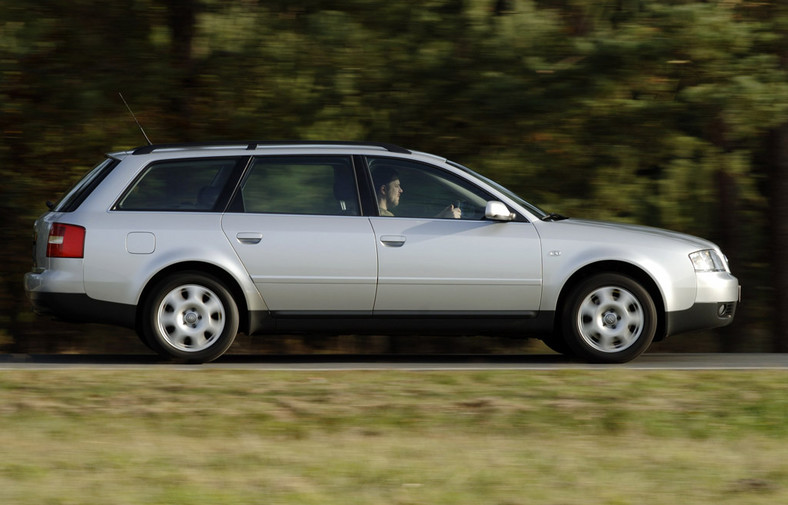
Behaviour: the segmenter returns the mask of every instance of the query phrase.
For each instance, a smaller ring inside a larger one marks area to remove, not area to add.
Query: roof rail
[[[147,145],[135,148],[132,153],[134,155],[149,154],[157,150],[170,149],[200,148],[234,146],[241,146],[246,145],[245,150],[256,150],[258,146],[302,146],[313,145],[317,146],[321,145],[342,146],[358,146],[379,147],[391,152],[410,154],[411,151],[402,147],[388,143],[357,141],[320,141],[298,140],[291,140],[289,141],[225,141],[203,142],[177,143]]]

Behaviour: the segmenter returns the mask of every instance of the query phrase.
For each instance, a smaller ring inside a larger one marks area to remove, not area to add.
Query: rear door
[[[377,276],[377,261],[374,235],[368,218],[361,217],[358,194],[351,156],[276,156],[255,158],[242,184],[222,222],[224,232],[251,276],[270,310],[284,314],[370,314],[373,308]]]

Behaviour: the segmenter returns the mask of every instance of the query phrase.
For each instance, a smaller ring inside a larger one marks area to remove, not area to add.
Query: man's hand
[[[455,207],[452,203],[442,211],[437,217],[442,218],[448,218],[461,219],[461,211],[460,207]]]

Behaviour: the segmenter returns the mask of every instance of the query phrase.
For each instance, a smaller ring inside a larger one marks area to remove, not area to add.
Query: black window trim
[[[374,186],[367,161],[366,155],[353,155],[356,174],[357,186],[361,199],[362,216],[370,217],[379,215],[378,205]],[[399,158],[391,158],[394,159],[401,159]]]

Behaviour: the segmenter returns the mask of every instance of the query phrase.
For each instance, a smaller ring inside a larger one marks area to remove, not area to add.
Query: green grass
[[[788,374],[780,371],[743,371],[645,372],[636,370],[441,372],[293,372],[231,371],[194,369],[96,371],[74,370],[0,371],[0,504],[18,504],[358,504],[556,504],[788,504]]]

